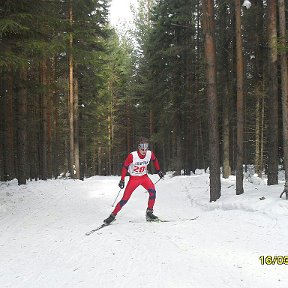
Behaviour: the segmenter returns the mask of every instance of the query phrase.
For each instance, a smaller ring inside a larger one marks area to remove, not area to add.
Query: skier
[[[124,179],[128,170],[130,177],[128,183],[124,191],[123,197],[118,203],[108,218],[104,220],[104,224],[108,225],[115,220],[117,214],[127,202],[134,191],[137,187],[141,185],[147,190],[149,194],[148,207],[146,211],[146,221],[157,221],[158,217],[153,214],[153,207],[155,202],[156,196],[156,192],[155,187],[153,183],[147,174],[147,167],[151,159],[157,172],[160,178],[163,178],[164,176],[160,168],[159,162],[152,151],[148,150],[149,142],[148,144],[148,139],[144,137],[140,137],[138,146],[138,150],[130,153],[127,157],[122,167],[121,175],[121,179],[118,185],[122,190],[125,185]]]

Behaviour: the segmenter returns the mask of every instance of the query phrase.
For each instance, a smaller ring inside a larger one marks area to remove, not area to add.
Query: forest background
[[[217,200],[221,195],[220,175],[227,179],[232,174],[236,175],[236,194],[243,193],[243,170],[252,165],[259,176],[267,173],[268,185],[278,184],[278,169],[288,168],[287,32],[287,8],[284,0],[220,0],[139,0],[134,12],[134,26],[119,37],[108,21],[110,0],[40,0],[1,1],[0,7],[0,181],[7,181],[17,178],[19,184],[25,184],[27,180],[66,177],[81,179],[95,175],[119,175],[125,155],[135,149],[139,135],[148,137],[164,171],[175,171],[174,175],[188,175],[198,169],[210,169],[210,201]],[[285,169],[285,191],[288,198],[288,169]]]

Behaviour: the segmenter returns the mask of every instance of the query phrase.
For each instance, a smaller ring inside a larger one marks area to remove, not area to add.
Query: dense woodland
[[[265,173],[268,177],[268,185],[278,184],[278,169],[288,168],[288,146],[287,51],[288,5],[286,0],[138,0],[138,6],[134,8],[134,26],[119,35],[108,22],[110,0],[8,0],[0,0],[0,181],[7,181],[17,178],[19,184],[25,184],[27,180],[66,177],[81,179],[94,175],[118,175],[127,152],[134,150],[139,136],[148,137],[164,171],[175,171],[175,175],[183,174],[188,175],[198,169],[210,169],[210,201],[217,200],[221,195],[220,175],[226,178],[231,174],[236,175],[236,194],[243,193],[243,173],[251,164],[260,177]],[[288,197],[288,169],[286,169],[284,191]]]

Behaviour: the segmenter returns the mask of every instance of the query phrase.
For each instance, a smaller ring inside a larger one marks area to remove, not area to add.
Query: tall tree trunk
[[[5,120],[5,97],[0,97],[0,181],[4,181],[5,179],[4,175],[5,165],[5,152],[4,139],[5,123],[4,118]],[[3,95],[5,95],[4,90],[4,79],[3,75],[0,75],[0,93]]]
[[[253,32],[253,39],[255,39],[254,45],[255,53],[255,61],[254,76],[253,76],[256,80],[254,91],[255,96],[256,100],[255,131],[255,171],[259,177],[262,177],[263,169],[263,134],[264,128],[263,124],[264,120],[264,93],[264,83],[263,79],[264,69],[263,60],[265,57],[263,49],[263,42],[264,33],[263,29],[264,25],[263,16],[264,11],[263,4],[263,0],[257,0],[255,3],[255,28]]]
[[[88,171],[87,166],[87,143],[86,136],[83,132],[81,133],[80,134],[80,144],[81,150],[80,148],[81,153],[80,162],[80,179],[83,180],[84,180],[84,177],[87,176]],[[80,115],[80,122],[81,120],[81,113]],[[80,131],[82,131],[81,129]]]
[[[52,142],[53,144],[52,137],[52,125],[53,109],[52,104],[53,106],[53,94],[50,88],[50,84],[53,80],[51,78],[51,73],[49,70],[49,78],[47,79],[48,89],[46,94],[47,100],[47,177],[51,179],[53,175],[53,166],[52,147]],[[51,65],[53,70],[53,65],[47,58],[47,63]]]
[[[132,144],[133,142],[131,138],[132,138],[132,121],[131,108],[130,104],[131,106],[130,100],[128,95],[126,98],[126,133],[126,139],[127,147],[126,145],[127,153],[131,153],[130,152],[132,148]]]
[[[42,60],[40,66],[41,64],[40,71],[41,83],[43,88],[43,92],[41,94],[41,101],[40,105],[41,109],[41,127],[40,132],[41,138],[40,136],[41,153],[40,157],[41,161],[40,165],[41,169],[41,179],[46,180],[47,180],[48,176],[47,163],[47,114],[47,102],[48,104],[47,97],[48,99],[47,92],[47,64],[46,60]]]
[[[150,108],[149,115],[149,132],[150,138],[154,133],[154,113],[152,109],[153,108]]]
[[[14,144],[14,120],[13,97],[13,74],[11,69],[9,69],[7,73],[7,77],[6,108],[6,112],[5,139],[5,165],[6,171],[5,176],[5,180],[11,180],[16,177],[15,176],[15,161],[14,149],[15,151]]]
[[[205,46],[206,68],[206,77],[208,85],[207,90],[209,114],[209,141],[210,163],[210,201],[215,201],[220,198],[221,194],[220,169],[219,151],[218,118],[218,105],[216,87],[216,50],[215,41],[214,0],[202,0],[203,16],[203,28],[205,39]]]
[[[278,0],[279,10],[279,15],[280,37],[281,49],[280,53],[281,57],[281,80],[282,102],[282,110],[283,132],[283,145],[284,157],[285,179],[285,183],[283,193],[286,193],[286,199],[288,199],[288,85],[287,56],[285,44],[286,35],[285,6],[285,0]]]
[[[261,117],[262,122],[261,129],[262,127],[261,132],[261,141],[260,158],[260,167],[262,167],[263,169],[264,163],[263,165],[264,161],[264,125],[265,109],[265,99],[263,94],[262,96],[262,108],[261,106],[262,112],[262,119]]]
[[[230,158],[230,127],[229,122],[230,124],[229,117],[229,106],[230,108],[229,102],[228,81],[228,79],[226,79],[224,91],[223,112],[223,178],[227,178],[231,175]]]
[[[268,179],[267,184],[270,185],[278,184],[278,139],[279,135],[278,120],[278,89],[277,66],[277,39],[276,16],[276,0],[268,0],[267,2],[268,32],[268,60],[269,64],[268,73],[269,73],[268,78],[268,105],[269,109],[268,118],[269,123],[268,128],[268,148],[267,146],[268,154]]]
[[[262,177],[262,167],[260,163],[261,155],[261,133],[262,113],[261,109],[262,99],[262,94],[260,91],[259,87],[256,87],[255,89],[256,103],[256,113],[255,132],[255,172],[259,175],[257,176]]]
[[[18,138],[17,144],[18,157],[18,161],[17,163],[18,169],[17,177],[18,181],[18,185],[26,184],[27,174],[27,90],[25,86],[26,84],[25,82],[27,78],[27,72],[23,67],[20,71],[20,84],[18,104],[18,134],[17,132]]]
[[[38,123],[40,118],[40,116],[38,112],[39,108],[38,98],[39,96],[34,95],[30,98],[31,100],[31,104],[27,107],[29,107],[28,119],[30,123],[30,126],[29,124],[31,130],[29,134],[29,144],[28,148],[29,162],[29,178],[37,180],[39,177],[39,158],[40,149],[38,149],[39,144],[39,136],[38,138],[39,131],[39,127]]]
[[[79,95],[78,87],[78,83],[77,79],[74,79],[74,108],[73,115],[74,121],[73,125],[74,129],[74,163],[76,172],[75,175],[77,179],[80,179],[80,174],[79,147],[79,142],[80,144],[79,137],[79,119],[78,100],[78,93]]]
[[[69,61],[69,84],[68,105],[68,111],[69,133],[69,153],[68,164],[70,176],[72,178],[74,178],[74,74],[73,53],[72,51],[73,47],[73,36],[71,31],[69,34],[69,53],[68,57]],[[69,21],[71,30],[72,30],[73,22],[73,15],[72,0],[68,0],[68,5]]]
[[[60,152],[59,146],[60,148],[59,129],[59,111],[58,98],[55,92],[55,88],[51,92],[51,97],[50,102],[52,106],[51,109],[51,113],[53,116],[51,125],[52,127],[51,135],[52,139],[51,148],[52,172],[52,176],[57,179],[60,173],[59,169],[61,160],[59,150]],[[51,60],[51,81],[52,83],[57,80],[56,79],[56,61],[54,56]]]
[[[97,160],[97,166],[98,170],[97,173],[98,175],[102,175],[102,157],[103,153],[101,147],[98,147]]]
[[[195,64],[196,62],[195,69],[196,78],[195,83],[196,99],[195,97],[196,103],[196,107],[200,107],[201,103],[200,102],[200,98],[197,93],[200,89],[201,85],[201,68],[200,70],[202,60],[201,57],[202,44],[201,35],[201,9],[199,0],[196,5],[196,14],[197,12],[196,20],[196,27],[197,38],[196,43]],[[193,168],[207,168],[207,164],[205,160],[206,156],[205,154],[206,148],[205,150],[204,142],[205,142],[203,133],[204,129],[202,129],[203,125],[203,121],[202,117],[200,113],[195,113],[197,118],[194,125],[197,126],[193,129],[196,130],[196,139],[198,139],[197,145],[193,145],[198,149],[197,154],[194,156],[199,162],[198,166]],[[199,155],[198,153],[199,150]]]
[[[112,175],[113,171],[112,155],[112,151],[114,135],[114,125],[113,120],[114,102],[114,96],[113,89],[111,86],[109,90],[110,96],[110,103],[108,113],[108,117],[107,121],[108,125],[108,171],[109,175]]]
[[[52,149],[53,157],[52,155],[53,163],[53,175],[56,179],[59,176],[60,172],[60,158],[59,147],[60,143],[59,122],[59,114],[58,103],[58,99],[54,93],[53,91],[53,144]]]
[[[236,166],[236,195],[240,195],[244,192],[243,185],[243,156],[244,158],[243,149],[243,142],[244,120],[244,107],[243,79],[244,75],[243,68],[242,40],[241,25],[241,7],[240,0],[235,0],[236,29],[236,50],[237,60],[236,64],[237,68],[237,143],[237,147],[236,151],[237,155]]]
[[[184,155],[184,175],[190,175],[192,169],[191,169],[193,146],[193,126],[192,117],[193,89],[194,81],[195,83],[195,89],[197,92],[197,79],[193,80],[192,76],[195,72],[195,67],[192,72],[193,65],[192,61],[192,54],[188,53],[186,57],[185,64],[185,83],[186,89],[185,94],[186,92],[185,98],[187,98],[187,110],[188,110],[185,114],[184,131],[185,135],[184,150],[183,157]],[[192,44],[191,39],[187,39],[185,44],[188,48]],[[200,157],[201,153],[199,156]]]
[[[220,64],[220,69],[223,73],[220,73],[220,82],[223,83],[222,110],[222,117],[223,151],[223,178],[227,179],[231,175],[230,158],[230,121],[229,117],[230,113],[230,93],[229,89],[231,69],[230,64],[230,59],[229,46],[230,42],[229,40],[230,36],[227,30],[230,23],[229,14],[229,7],[224,1],[220,7],[220,13],[219,17],[222,19],[219,25],[221,31],[227,31],[226,33],[223,33],[221,40],[223,43],[221,54],[222,59]]]
[[[174,121],[174,125],[173,132],[174,130],[173,136],[174,148],[174,153],[175,153],[173,158],[175,162],[175,171],[174,175],[181,175],[182,159],[182,154],[181,137],[180,130],[181,132],[180,121],[180,116],[177,116],[177,113]]]

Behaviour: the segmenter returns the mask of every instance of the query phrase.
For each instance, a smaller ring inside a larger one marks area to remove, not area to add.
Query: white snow
[[[244,6],[248,9],[251,7],[251,2],[248,0],[244,0],[243,4],[241,5]]]
[[[245,193],[239,196],[235,195],[235,177],[231,177],[227,180],[222,179],[222,196],[217,202],[209,203],[209,175],[198,170],[195,175],[171,177],[167,175],[157,185],[157,199],[154,211],[160,218],[175,220],[167,223],[147,223],[144,216],[149,195],[142,186],[136,190],[113,224],[86,237],[86,232],[100,225],[113,209],[112,204],[119,190],[117,185],[120,178],[113,176],[102,177],[96,176],[83,181],[62,179],[43,181],[31,181],[25,186],[18,186],[16,180],[6,183],[0,182],[0,288],[6,288],[77,288],[128,288],[240,288],[281,288],[287,287],[288,273],[288,265],[279,264],[288,253],[287,241],[288,237],[288,201],[278,198],[284,186],[283,178],[279,181],[279,185],[267,186],[265,181],[252,175],[244,180]],[[278,256],[274,265],[261,265],[260,256]],[[158,175],[149,175],[155,183],[158,179]],[[200,218],[192,221],[186,220],[197,216]]]

